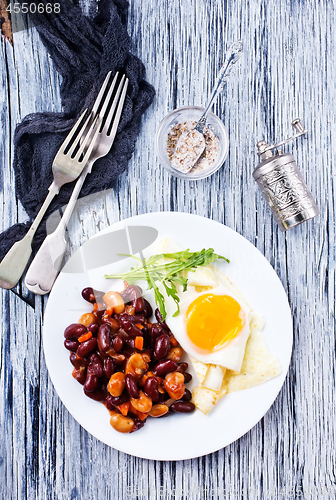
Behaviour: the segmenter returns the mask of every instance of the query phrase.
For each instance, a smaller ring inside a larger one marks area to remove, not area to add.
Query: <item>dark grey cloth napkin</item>
[[[128,93],[115,142],[109,154],[96,162],[91,175],[87,176],[81,192],[81,197],[112,187],[118,177],[127,167],[128,162],[135,148],[135,143],[140,127],[141,116],[153,100],[155,92],[152,86],[145,81],[145,68],[141,61],[130,53],[130,40],[126,30],[125,21],[128,2],[124,0],[99,0],[98,5],[98,15],[92,20],[82,14],[81,9],[69,0],[58,0],[61,5],[61,11],[59,15],[36,14],[33,20],[44,44],[50,54],[56,68],[62,76],[61,94],[63,109],[62,113],[43,112],[26,116],[16,129],[14,140],[15,148],[13,166],[15,174],[15,184],[16,194],[28,214],[30,221],[12,226],[0,235],[0,261],[13,244],[24,236],[42,204],[48,192],[48,188],[52,181],[52,172],[51,167],[54,157],[67,134],[82,111],[92,106],[108,71],[123,71],[129,79]],[[33,249],[38,247],[46,235],[45,222],[50,214],[68,202],[75,182],[63,186],[49,208],[46,215],[35,236]]]

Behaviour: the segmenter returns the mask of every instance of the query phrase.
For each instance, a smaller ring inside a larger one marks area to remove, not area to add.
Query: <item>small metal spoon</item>
[[[236,41],[231,44],[228,50],[228,54],[226,58],[223,66],[217,78],[216,83],[204,112],[194,128],[188,132],[183,133],[180,137],[176,146],[176,148],[171,160],[172,167],[181,172],[186,173],[190,171],[198,160],[205,149],[205,139],[203,133],[203,131],[206,125],[206,117],[219,93],[221,92],[234,64],[238,61],[242,53],[243,45],[241,41]]]

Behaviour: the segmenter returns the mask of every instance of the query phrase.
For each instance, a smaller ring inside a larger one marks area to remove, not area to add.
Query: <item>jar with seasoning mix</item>
[[[229,140],[226,128],[223,123],[217,116],[210,112],[207,117],[207,123],[203,133],[205,140],[205,148],[199,159],[193,168],[188,172],[184,172],[174,167],[172,161],[176,145],[182,133],[186,133],[194,127],[204,111],[202,107],[183,107],[173,111],[166,116],[160,124],[156,137],[156,145],[157,153],[163,165],[169,172],[177,177],[189,180],[196,180],[208,177],[218,170],[223,165],[228,153]]]

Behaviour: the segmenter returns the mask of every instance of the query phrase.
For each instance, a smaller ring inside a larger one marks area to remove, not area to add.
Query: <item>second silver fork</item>
[[[36,294],[43,295],[50,291],[60,270],[66,248],[65,231],[81,189],[87,174],[91,172],[94,162],[108,153],[114,141],[123,108],[128,86],[128,79],[123,75],[112,102],[112,97],[118,78],[118,72],[114,78],[110,87],[99,115],[102,121],[102,128],[99,132],[96,145],[92,152],[88,162],[76,184],[66,209],[59,224],[54,232],[47,236],[31,264],[26,274],[25,281],[27,288]],[[106,78],[104,83],[96,100],[96,103],[102,102],[103,96],[111,80],[111,73],[109,73]],[[99,106],[95,104],[92,111],[96,114]]]

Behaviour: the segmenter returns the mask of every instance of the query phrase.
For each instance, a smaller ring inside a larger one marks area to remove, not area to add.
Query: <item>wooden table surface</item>
[[[226,224],[252,242],[273,266],[287,293],[293,316],[294,338],[292,361],[284,386],[270,410],[253,429],[233,444],[210,455],[186,461],[164,462],[139,459],[109,448],[83,430],[63,406],[49,379],[43,352],[41,332],[47,297],[32,296],[21,283],[13,291],[1,291],[0,495],[2,499],[159,499],[216,498],[241,499],[336,498],[335,438],[336,434],[335,403],[335,153],[336,65],[335,6],[333,1],[248,0],[203,2],[130,0],[128,23],[135,53],[145,62],[148,80],[157,90],[155,101],[143,118],[141,133],[127,172],[121,176],[115,188],[96,197],[91,204],[79,203],[69,225],[69,255],[89,237],[110,224],[136,214],[163,210],[195,213]],[[59,78],[36,32],[33,28],[14,34],[14,47],[2,38],[0,61],[0,135],[1,229],[27,218],[15,196],[12,166],[14,126],[27,114],[35,111],[60,110]],[[182,105],[204,105],[224,56],[226,45],[235,39],[243,39],[244,55],[214,109],[227,126],[230,138],[229,156],[223,167],[210,178],[195,182],[184,182],[168,175],[162,168],[155,154],[154,139],[159,122],[170,111]],[[321,216],[286,233],[279,231],[251,175],[257,161],[255,143],[263,137],[273,142],[291,134],[290,122],[299,115],[309,130],[308,136],[283,149],[294,153],[300,168],[321,210]]]

